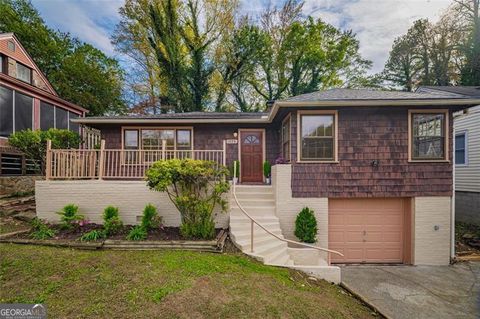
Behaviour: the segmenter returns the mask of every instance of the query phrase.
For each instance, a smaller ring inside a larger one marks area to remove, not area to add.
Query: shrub
[[[32,228],[32,232],[31,237],[34,239],[39,240],[43,240],[51,238],[55,236],[56,232],[56,231],[50,228],[47,223],[37,218],[34,218],[31,223]]]
[[[105,235],[108,236],[116,234],[123,228],[123,223],[119,217],[118,208],[111,206],[107,206],[103,212],[104,226]]]
[[[123,227],[123,223],[120,219],[119,217],[114,217],[105,221],[103,226],[104,226],[105,235],[107,236],[111,236],[112,235],[117,234],[121,231]]]
[[[56,129],[52,128],[46,131],[34,130],[36,131],[28,130],[30,129],[16,132],[9,137],[8,143],[22,152],[25,153],[27,158],[34,160],[38,165],[36,169],[39,173],[45,174],[46,154],[46,148],[47,140],[52,140],[52,148],[66,149],[71,148],[78,148],[81,141],[79,134],[68,130]]]
[[[136,241],[145,240],[147,237],[147,232],[145,228],[140,225],[136,225],[138,226],[133,227],[130,231],[126,238],[128,240]]]
[[[186,238],[195,238],[210,239],[214,237],[215,233],[213,217],[213,210],[218,204],[221,208],[222,212],[226,212],[227,202],[222,195],[229,191],[229,184],[224,177],[228,175],[228,170],[224,167],[212,161],[207,161],[187,159],[173,159],[154,163],[151,168],[147,170],[146,175],[148,188],[162,192],[167,192],[170,199],[179,211],[181,215],[181,234]]]
[[[144,209],[141,221],[141,226],[146,230],[147,230],[159,227],[161,222],[161,218],[159,224],[159,218],[156,207],[152,204],[148,204]]]
[[[105,235],[104,231],[98,230],[93,230],[91,231],[86,233],[81,236],[80,241],[97,241],[105,237]]]
[[[73,228],[77,226],[78,226],[78,222],[84,220],[84,216],[79,214],[78,213],[78,206],[77,206],[73,204],[68,204],[60,212],[56,212],[61,216],[60,219],[62,228],[69,229]]]
[[[269,178],[271,174],[271,165],[268,161],[264,161],[263,166],[263,171],[264,177]]]
[[[119,217],[119,210],[117,207],[109,206],[104,209],[103,216],[104,221],[106,221],[115,217]]]
[[[317,222],[313,210],[309,209],[308,207],[304,207],[301,211],[297,216],[295,223],[295,236],[299,238],[301,242],[312,243],[316,243],[317,226]]]

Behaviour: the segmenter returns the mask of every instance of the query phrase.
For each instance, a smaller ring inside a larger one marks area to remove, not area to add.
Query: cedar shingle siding
[[[279,133],[281,120],[291,111],[292,196],[295,197],[327,197],[331,198],[362,197],[404,197],[427,196],[452,196],[452,164],[444,162],[408,163],[408,107],[394,107],[350,107],[338,108],[338,163],[295,163],[297,152],[297,115],[295,109],[287,109],[278,114],[277,120],[270,124],[197,124],[184,126],[193,126],[194,134],[194,149],[203,150],[223,149],[223,139],[234,139],[233,134],[240,128],[266,128],[266,157],[273,165],[280,152],[281,141]],[[106,141],[106,148],[112,149],[121,148],[121,125],[97,125]],[[238,144],[227,144],[227,166],[231,164],[238,156]],[[452,116],[450,116],[449,154],[451,158],[452,142]],[[379,160],[379,167],[372,167],[372,160]],[[169,125],[157,125],[165,128]]]
[[[401,107],[381,108],[343,108],[338,110],[339,148],[339,164],[309,163],[294,163],[292,169],[292,187],[293,197],[398,197],[425,196],[452,196],[452,165],[448,163],[408,163],[408,108]],[[292,158],[296,159],[297,147],[297,120],[296,113],[292,112]],[[449,140],[451,151],[452,143],[452,127],[450,124]],[[374,168],[371,164],[373,160],[379,160],[379,166]]]

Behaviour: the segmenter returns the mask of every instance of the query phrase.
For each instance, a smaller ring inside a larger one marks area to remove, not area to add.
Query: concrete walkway
[[[467,262],[449,266],[342,266],[342,283],[345,287],[361,297],[390,319],[413,319],[474,318],[480,318],[480,262]]]

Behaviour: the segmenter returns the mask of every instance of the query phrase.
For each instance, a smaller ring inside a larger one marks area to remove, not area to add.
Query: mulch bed
[[[52,239],[59,240],[79,240],[83,234],[93,230],[102,230],[102,225],[94,224],[87,224],[87,225],[69,230],[61,229],[57,224],[50,227],[56,230],[58,234]],[[181,235],[178,227],[164,227],[156,229],[150,230],[148,232],[147,241],[176,241],[187,240]],[[126,236],[134,226],[126,225],[119,233],[108,237],[111,240],[126,240]],[[31,239],[30,232],[17,234],[11,237],[13,238],[24,239]],[[216,229],[216,235],[217,237],[222,229]],[[187,239],[190,241],[196,241],[196,239]],[[202,239],[198,239],[198,241],[203,241]]]

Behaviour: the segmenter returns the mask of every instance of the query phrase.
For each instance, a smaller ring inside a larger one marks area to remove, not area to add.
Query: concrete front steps
[[[291,266],[295,264],[288,253],[288,247],[287,243],[279,240],[266,232],[257,225],[254,225],[254,232],[253,253],[251,249],[251,224],[250,220],[240,209],[232,197],[231,203],[230,218],[230,235],[235,245],[245,253],[261,261],[266,264],[280,266]],[[262,225],[275,234],[283,238],[279,220],[275,213],[275,204],[273,188],[270,186],[237,185],[236,190],[237,198],[244,209]]]
[[[315,249],[293,248],[289,247],[287,243],[278,239],[271,235],[254,223],[254,233],[253,252],[251,248],[251,220],[239,209],[232,195],[230,202],[230,236],[234,244],[246,254],[268,265],[291,268],[303,271],[313,276],[327,280],[336,283],[340,283],[340,268],[335,266],[329,266],[326,261],[323,253]],[[236,193],[238,200],[243,208],[258,222],[264,227],[281,238],[284,238],[280,225],[280,222],[275,213],[275,198],[272,186],[242,185],[236,185]]]

